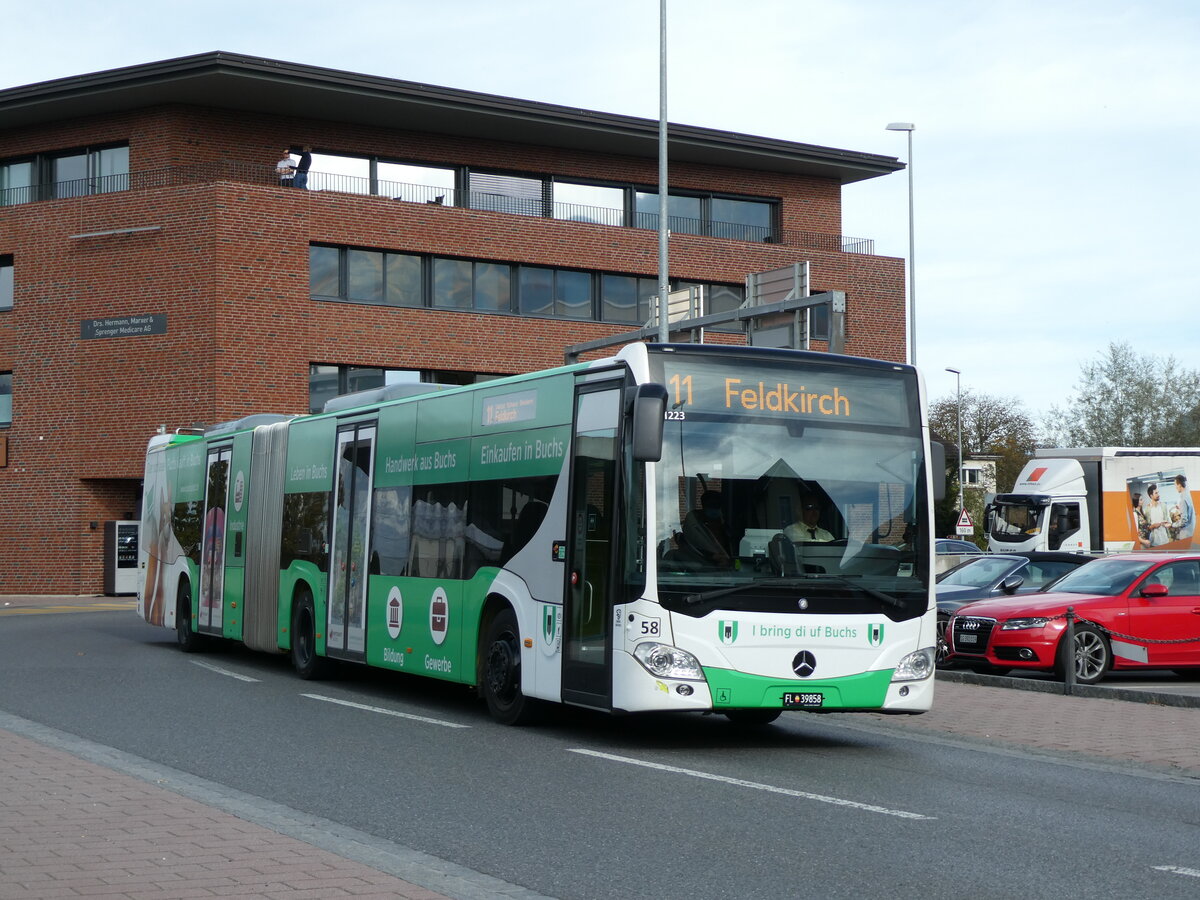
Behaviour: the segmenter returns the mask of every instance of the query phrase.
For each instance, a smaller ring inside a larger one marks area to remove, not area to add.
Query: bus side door
[[[612,657],[610,622],[616,583],[618,504],[619,440],[624,380],[610,380],[577,386],[573,443],[571,498],[569,515],[567,585],[565,598],[562,691],[562,700],[604,710],[611,709]]]
[[[337,433],[336,470],[334,476],[333,511],[326,649],[328,656],[362,661],[365,657],[365,631],[370,519],[373,481],[373,465],[376,430],[374,422],[340,426]]]
[[[210,447],[207,454],[204,512],[202,527],[199,608],[196,630],[212,634],[222,634],[223,620],[226,534],[226,527],[230,482],[230,472],[233,449],[231,444],[218,447]]]

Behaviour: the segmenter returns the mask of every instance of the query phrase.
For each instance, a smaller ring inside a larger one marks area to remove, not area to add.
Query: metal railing
[[[630,226],[625,209],[558,202],[486,192],[465,192],[446,187],[404,183],[366,177],[313,171],[309,173],[307,191],[373,196],[420,204],[454,206],[477,210],[614,227]],[[273,185],[281,184],[273,168],[230,160],[224,160],[38,185],[16,187],[0,191],[0,207],[45,200],[87,196],[95,194],[226,181]],[[667,224],[671,233],[755,243],[772,243],[790,247],[874,255],[874,241],[835,234],[773,229],[763,226],[671,216]],[[658,230],[657,213],[634,213],[631,227]]]

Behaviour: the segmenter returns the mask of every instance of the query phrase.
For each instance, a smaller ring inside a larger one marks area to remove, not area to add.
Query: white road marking
[[[574,747],[571,752],[638,766],[759,790],[875,813],[916,820],[934,820],[936,817],[833,797],[785,788],[684,768]]]
[[[306,698],[328,702],[361,710],[452,728],[471,728],[469,725],[426,717],[353,702],[326,696],[308,693],[300,695]]]
[[[1179,875],[1200,878],[1200,869],[1189,868],[1178,866],[1166,865],[1152,867],[1154,870]]]
[[[245,682],[254,683],[259,683],[260,679],[253,678],[212,664],[196,660],[189,660],[195,665],[226,676]]]

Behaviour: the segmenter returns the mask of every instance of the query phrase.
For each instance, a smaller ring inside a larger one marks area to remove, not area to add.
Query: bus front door
[[[581,385],[577,390],[573,447],[567,586],[564,613],[562,700],[603,710],[611,709],[611,684],[612,650],[609,625],[615,584],[617,505],[618,444],[623,381]]]
[[[326,649],[328,656],[354,660],[365,659],[365,631],[370,519],[374,449],[376,429],[373,423],[346,426],[338,430],[335,482]]]
[[[209,448],[206,471],[205,509],[203,521],[200,576],[199,608],[196,622],[198,631],[221,635],[223,619],[226,529],[232,446]]]

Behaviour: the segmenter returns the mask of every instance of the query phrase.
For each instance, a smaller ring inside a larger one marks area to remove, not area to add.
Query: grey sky
[[[1200,368],[1200,294],[1192,265],[1200,240],[1195,210],[1200,206],[1200,4],[1189,0],[1007,0],[986,4],[947,0],[669,0],[669,114],[672,121],[905,158],[905,134],[884,131],[888,121],[915,122],[917,357],[935,398],[953,393],[955,383],[944,367],[961,368],[964,388],[1020,399],[1035,417],[1072,394],[1081,362],[1093,359],[1111,341],[1127,341],[1144,354],[1174,355],[1188,368]],[[49,0],[7,18],[0,88],[214,50],[228,51],[649,118],[658,116],[658,0],[473,0],[211,1],[187,11],[146,0],[111,0],[104,4]],[[878,254],[908,256],[907,179],[903,173],[845,188],[844,234],[875,239]]]

